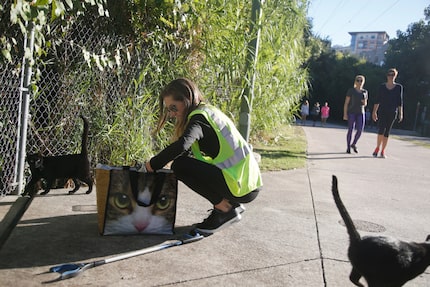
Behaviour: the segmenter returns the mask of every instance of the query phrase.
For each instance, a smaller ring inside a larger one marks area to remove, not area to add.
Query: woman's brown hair
[[[183,133],[187,122],[187,118],[190,113],[197,108],[200,103],[204,100],[202,95],[196,84],[190,80],[185,78],[179,78],[172,81],[164,88],[160,94],[159,99],[159,105],[160,113],[159,120],[157,126],[156,132],[160,131],[164,126],[168,118],[168,113],[166,108],[164,105],[164,97],[172,96],[175,101],[180,101],[184,103],[186,108],[186,112],[181,119],[177,118],[175,124],[175,129],[173,139],[175,140],[179,138]]]

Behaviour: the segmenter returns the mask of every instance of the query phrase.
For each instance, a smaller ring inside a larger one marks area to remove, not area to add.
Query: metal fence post
[[[253,0],[252,5],[251,19],[250,30],[253,35],[248,45],[248,49],[246,61],[246,68],[245,73],[247,77],[244,90],[241,99],[241,103],[239,121],[239,131],[246,141],[250,140],[249,139],[250,129],[250,125],[251,121],[250,116],[252,102],[254,95],[255,69],[256,64],[257,60],[259,41],[260,35],[260,22],[262,10],[261,6],[264,0]]]
[[[24,52],[22,69],[21,73],[20,94],[19,103],[20,101],[17,134],[17,141],[16,164],[14,177],[14,181],[17,186],[14,192],[16,194],[20,194],[23,190],[24,186],[24,171],[26,152],[27,132],[29,112],[30,94],[30,88],[32,73],[32,66],[30,61],[33,56],[34,44],[34,27],[33,22],[27,22],[27,33],[24,40]],[[26,59],[28,50],[30,53],[30,59]]]

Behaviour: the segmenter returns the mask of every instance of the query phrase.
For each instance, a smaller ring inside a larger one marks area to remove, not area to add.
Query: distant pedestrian
[[[321,120],[322,126],[325,126],[326,124],[326,122],[329,117],[330,112],[330,108],[327,101],[324,105],[325,106],[321,107]]]
[[[358,149],[356,145],[364,129],[365,121],[365,113],[364,109],[367,104],[368,96],[368,91],[363,88],[365,81],[365,77],[362,75],[356,75],[353,88],[349,88],[346,95],[344,106],[344,114],[343,119],[348,121],[347,144],[347,148],[346,152],[351,154],[351,147],[355,153],[358,153]],[[351,144],[352,134],[355,127],[356,133]]]
[[[385,150],[388,142],[388,138],[395,120],[397,118],[400,123],[403,119],[403,86],[395,82],[398,72],[396,68],[390,68],[387,73],[387,82],[380,85],[378,94],[373,109],[372,117],[374,121],[377,121],[378,130],[377,141],[377,145],[373,153],[373,157],[377,157],[379,151],[381,150],[380,156],[384,158],[386,157]]]
[[[307,100],[305,100],[301,106],[301,122],[303,126],[304,124],[305,126],[307,117],[309,114],[309,101]]]
[[[427,110],[427,106],[424,106],[421,114],[421,123],[424,123],[425,119],[426,121]]]
[[[369,127],[370,129],[371,125],[370,124],[372,120],[371,117],[372,119],[371,113],[368,107],[367,109],[366,107],[365,116],[366,127]]]
[[[320,106],[319,102],[316,102],[312,108],[311,111],[311,113],[313,124],[314,127],[316,125],[316,121],[319,119],[320,111]]]

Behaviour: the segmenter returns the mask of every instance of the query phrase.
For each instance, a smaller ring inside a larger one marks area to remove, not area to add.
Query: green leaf
[[[52,22],[57,18],[56,14],[57,4],[55,0],[54,0],[52,4],[51,17],[51,22]]]
[[[165,24],[171,28],[175,27],[174,26],[174,24],[162,16],[160,16],[160,20]]]
[[[49,0],[38,0],[34,2],[33,5],[36,6],[42,6],[49,5],[52,0],[51,1]]]
[[[2,49],[2,55],[10,62],[12,62],[12,60],[11,56],[10,51],[6,49]]]
[[[16,24],[18,20],[18,16],[20,12],[20,11],[21,10],[17,9],[17,5],[13,5],[10,12],[10,19],[11,23],[15,24],[15,22]]]
[[[52,8],[51,21],[52,21],[61,16],[65,14],[65,7],[61,0],[53,0],[52,3]]]
[[[65,0],[66,3],[70,9],[73,9],[74,5],[73,6],[73,1],[71,0]]]

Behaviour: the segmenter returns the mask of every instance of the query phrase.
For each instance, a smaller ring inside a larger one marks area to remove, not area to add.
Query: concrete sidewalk
[[[360,154],[346,154],[346,131],[344,127],[329,126],[324,128],[304,126],[308,142],[308,159],[306,168],[295,170],[263,173],[264,189],[255,201],[247,205],[242,221],[198,242],[116,262],[87,270],[77,277],[50,284],[54,286],[296,286],[352,286],[348,279],[351,267],[347,259],[348,236],[331,196],[331,174],[338,176],[341,197],[362,234],[389,235],[408,241],[423,241],[430,232],[427,228],[430,217],[429,182],[430,149],[415,144],[411,141],[391,138],[387,150],[388,159],[375,158],[371,156],[376,140],[375,133],[365,132],[357,145]],[[172,236],[99,236],[97,232],[96,197],[95,192],[89,195],[79,191],[74,195],[67,195],[65,190],[53,190],[46,196],[37,196],[32,203],[0,252],[0,286],[42,286],[42,282],[56,278],[58,274],[45,274],[51,266],[69,262],[90,262],[161,243]],[[191,225],[207,217],[210,204],[183,185],[179,185],[176,225],[177,233],[186,232]],[[404,286],[430,286],[430,270]],[[16,197],[8,196],[0,200],[0,215],[2,219]],[[409,139],[402,134],[402,139]]]

